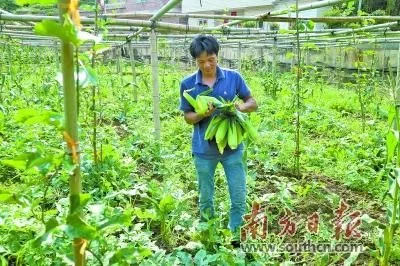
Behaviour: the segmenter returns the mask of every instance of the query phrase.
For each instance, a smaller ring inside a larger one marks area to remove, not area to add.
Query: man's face
[[[205,52],[201,53],[196,59],[197,64],[200,70],[203,74],[208,76],[210,75],[214,75],[216,72],[216,68],[218,60],[217,59],[217,55],[213,54],[208,54]]]

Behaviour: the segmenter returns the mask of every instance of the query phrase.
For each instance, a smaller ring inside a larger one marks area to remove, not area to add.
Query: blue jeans
[[[218,155],[211,159],[205,159],[198,156],[194,155],[195,166],[197,174],[199,193],[199,202],[201,218],[203,222],[207,216],[210,218],[214,216],[214,178],[216,167],[219,162],[222,164],[227,180],[231,203],[230,211],[229,228],[232,231],[236,231],[240,226],[242,222],[242,217],[245,213],[246,209],[246,177],[243,159],[243,150],[238,150],[226,156],[222,155]]]

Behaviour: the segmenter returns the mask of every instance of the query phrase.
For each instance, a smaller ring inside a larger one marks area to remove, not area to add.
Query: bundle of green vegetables
[[[205,133],[205,140],[211,140],[215,138],[220,153],[223,154],[224,150],[227,144],[232,149],[236,149],[243,140],[247,138],[251,141],[255,141],[257,138],[257,132],[250,122],[247,115],[237,110],[236,105],[239,99],[237,95],[232,101],[225,101],[222,97],[220,101],[216,97],[206,96],[211,92],[212,88],[198,95],[195,100],[187,91],[183,91],[183,96],[193,107],[196,113],[203,115],[207,112],[209,103],[212,103],[220,112],[213,116],[209,124]]]

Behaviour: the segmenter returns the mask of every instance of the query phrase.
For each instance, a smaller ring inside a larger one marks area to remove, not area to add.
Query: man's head
[[[192,57],[195,58],[199,68],[202,73],[208,76],[216,74],[216,68],[218,61],[219,44],[215,38],[211,36],[207,35],[199,35],[194,38],[190,46],[189,50]]]
[[[219,48],[219,44],[216,39],[212,36],[208,35],[197,35],[193,40],[189,48],[191,56],[195,59],[197,59],[201,54],[205,52],[208,56],[214,54],[218,57]]]

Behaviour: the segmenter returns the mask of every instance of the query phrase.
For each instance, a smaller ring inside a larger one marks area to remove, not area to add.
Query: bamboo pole
[[[92,100],[91,107],[91,108],[93,116],[92,126],[93,124],[92,133],[92,141],[93,157],[94,165],[97,165],[98,161],[97,142],[97,114],[96,97],[96,93],[99,91],[98,88],[99,85],[92,85],[91,88],[91,98],[92,96],[91,102]],[[99,5],[97,0],[95,3],[95,16],[94,21],[95,19],[94,30],[94,35],[98,37],[98,17]],[[93,43],[92,50],[91,66],[93,70],[95,69],[96,53],[95,47],[95,43]]]
[[[7,47],[8,55],[8,70],[10,78],[10,85],[13,81],[12,64],[12,58],[11,43],[8,43]]]
[[[394,25],[400,20],[400,16],[361,16],[339,17],[332,16],[334,17],[299,17],[299,20],[311,20],[315,22],[358,22],[368,20],[395,22]],[[1,16],[1,20],[8,21],[35,22],[39,22],[45,19],[49,20],[58,21],[58,17],[54,16],[32,15],[25,15],[3,14]],[[272,15],[261,17],[261,14],[260,17],[252,17],[222,16],[214,16],[217,18],[236,18],[243,19],[238,22],[246,21],[254,21],[277,22],[294,22],[296,18],[288,17],[272,16]],[[121,26],[127,26],[152,27],[153,21],[157,21],[160,16],[155,16],[157,19],[150,19],[150,21],[127,19],[115,19],[108,21],[108,25]],[[161,22],[157,22],[155,26],[156,28],[182,31],[186,32],[187,25]],[[222,29],[222,25],[226,26],[228,24],[223,24],[216,27],[209,27],[189,26],[187,32],[201,32],[205,31],[208,32]],[[94,18],[81,18],[82,23],[86,25],[91,25],[95,24]],[[236,31],[246,32],[257,31],[257,29],[251,29],[229,28],[229,31],[235,32]],[[144,30],[133,28],[129,28],[132,30],[137,30],[134,35],[136,35]],[[196,17],[212,16],[210,15],[200,15]]]
[[[242,57],[242,46],[240,42],[238,44],[238,69],[240,73],[242,69],[241,59]]]
[[[3,9],[0,9],[0,18],[5,15],[13,15],[13,13],[11,13]],[[17,25],[21,25],[21,24],[17,22],[13,22]],[[31,23],[29,24],[33,25],[35,24]]]
[[[132,75],[132,82],[133,96],[134,102],[137,102],[138,98],[137,86],[136,81],[136,71],[134,54],[133,49],[131,42],[131,40],[128,41],[129,49],[129,54],[131,63]]]
[[[300,124],[301,101],[301,94],[300,79],[302,74],[301,57],[301,50],[299,38],[299,22],[298,24],[299,18],[299,0],[296,0],[296,19],[297,43],[296,47],[297,53],[297,60],[296,83],[296,110],[295,114],[296,118],[296,125],[295,144],[296,142],[295,152],[294,157],[295,155],[295,172],[297,177],[300,177],[300,129],[301,123]]]
[[[78,127],[77,100],[77,94],[74,77],[74,50],[71,43],[61,40],[61,57],[63,81],[64,101],[65,131],[69,157],[71,164],[75,166],[70,177],[69,183],[70,187],[70,214],[78,213],[79,217],[83,214],[79,211],[81,187],[80,170],[80,159],[79,148]],[[81,238],[75,238],[73,242],[75,265],[80,266],[85,265],[85,252],[86,240]],[[67,7],[69,3],[69,0],[59,0],[59,8],[60,22],[63,24],[64,16],[67,12]]]
[[[157,42],[157,38],[154,28],[151,32],[151,59],[152,75],[153,95],[152,100],[153,98],[153,111],[154,133],[154,137],[157,142],[157,144],[160,139],[160,132],[161,128],[160,119],[160,99],[159,90],[158,69],[158,65]]]
[[[332,5],[344,2],[349,2],[353,0],[324,0],[326,1],[315,2],[307,4],[302,6],[298,6],[297,11],[303,11],[328,6],[332,6]],[[287,9],[284,9],[265,13],[259,14],[261,15],[255,16],[260,20],[272,16],[277,16],[287,14],[292,11],[295,11],[291,8]],[[219,27],[222,28],[235,25],[238,24],[243,21],[237,20],[231,22],[220,25]]]
[[[134,26],[145,27],[149,28],[153,26],[156,28],[174,30],[185,32],[202,32],[206,30],[202,27],[194,26],[190,26],[178,24],[161,22],[156,22],[154,23],[151,21],[135,20],[125,19],[115,19],[107,22],[108,25],[123,26]],[[53,16],[45,16],[39,15],[41,16],[27,15],[11,15],[7,14],[1,16],[1,19],[5,21],[35,22],[39,22],[43,20],[59,21],[59,17]],[[93,18],[82,18],[81,21],[82,24],[87,24],[91,25],[95,23]],[[205,31],[211,31],[215,30],[215,28],[209,28]]]
[[[56,69],[58,72],[60,63],[59,56],[59,50],[57,45],[57,41],[54,41],[54,45],[55,61]]]
[[[167,4],[162,7],[157,13],[152,16],[149,20],[151,23],[152,30],[154,30],[153,24],[167,12],[173,8],[183,0],[170,0]],[[144,30],[142,29],[144,28],[140,29],[135,33],[132,36],[128,37],[129,39],[137,35]],[[153,31],[152,32],[153,34]]]

